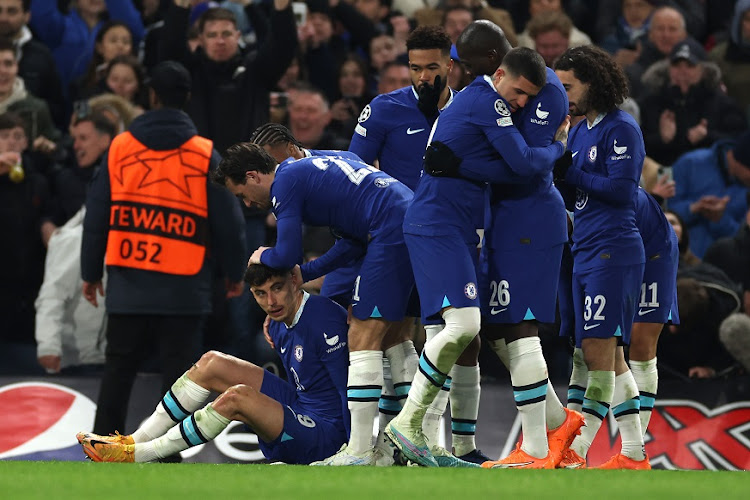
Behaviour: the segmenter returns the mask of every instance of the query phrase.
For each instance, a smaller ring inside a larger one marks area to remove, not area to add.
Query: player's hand
[[[566,150],[563,155],[556,161],[553,170],[553,180],[557,183],[565,181],[565,177],[568,171],[572,164],[572,151]]]
[[[563,146],[567,148],[567,142],[569,130],[570,129],[571,119],[569,115],[566,115],[566,117],[561,124],[557,130],[554,137],[554,141],[562,142]]]
[[[438,114],[438,104],[443,88],[443,83],[440,75],[436,75],[433,84],[430,84],[426,82],[421,83],[417,88],[418,100],[417,107],[426,117],[430,119]]]
[[[85,299],[89,302],[95,307],[98,307],[97,292],[101,296],[105,296],[103,285],[101,281],[93,282],[88,282],[84,281],[82,287],[82,293]]]
[[[690,368],[688,374],[690,378],[712,378],[716,376],[716,371],[712,367],[706,366],[695,366]]]
[[[61,361],[61,357],[57,355],[46,355],[38,357],[39,364],[45,369],[48,374],[55,374],[60,372]]]
[[[271,319],[270,316],[267,315],[263,323],[263,334],[266,341],[271,347],[271,348],[275,348],[275,345],[270,335],[269,330],[270,323]]]
[[[248,266],[252,264],[261,264],[261,257],[262,253],[268,249],[270,247],[267,247],[261,246],[253,252],[249,259],[248,264]]]
[[[676,193],[675,181],[669,179],[668,175],[663,175],[658,178],[657,182],[651,190],[652,194],[659,196],[664,199],[668,199],[674,197]]]
[[[456,156],[450,147],[439,141],[434,141],[427,147],[424,158],[423,167],[425,173],[435,177],[451,177],[456,178],[461,177],[459,171],[462,160]]]
[[[233,298],[241,296],[244,291],[244,282],[231,282],[227,279],[225,280],[226,296],[227,299]]]

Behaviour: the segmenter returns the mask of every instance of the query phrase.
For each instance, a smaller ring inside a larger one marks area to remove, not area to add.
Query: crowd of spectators
[[[722,321],[750,307],[750,268],[748,198],[750,175],[750,0],[308,0],[302,3],[285,0],[0,0],[0,239],[0,317],[0,373],[58,372],[77,365],[101,364],[102,345],[89,339],[76,346],[75,318],[83,313],[92,336],[101,332],[101,316],[86,310],[69,286],[81,277],[54,268],[76,250],[54,250],[77,233],[88,184],[114,136],[125,130],[133,119],[148,109],[147,86],[149,71],[161,60],[179,60],[192,75],[192,95],[186,111],[201,135],[212,140],[219,154],[236,142],[248,140],[254,129],[268,121],[284,123],[305,148],[346,150],[360,113],[373,97],[411,84],[405,40],[415,25],[442,24],[453,41],[472,20],[487,19],[501,26],[512,44],[535,48],[550,66],[568,47],[595,43],[608,51],[629,77],[630,97],[622,107],[640,122],[649,158],[643,182],[662,203],[679,236],[681,255],[680,302],[683,324],[664,336],[665,362],[673,348],[672,367],[683,375],[712,376],[739,363]],[[248,296],[228,300],[220,293],[223,278],[217,270],[214,318],[207,322],[205,345],[253,359],[260,343],[252,341],[263,318]],[[273,241],[273,221],[266,213],[244,207],[248,251]],[[313,259],[333,241],[326,232],[309,231],[305,255]],[[449,82],[458,91],[468,82],[457,60]],[[71,324],[52,332],[52,317]],[[69,315],[51,310],[54,305],[71,308]],[[707,321],[705,310],[725,312]],[[68,279],[66,286],[41,281]]]

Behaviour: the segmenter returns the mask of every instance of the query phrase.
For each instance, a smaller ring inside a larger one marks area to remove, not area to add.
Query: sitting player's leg
[[[97,436],[97,440],[120,442],[128,444],[150,441],[165,434],[169,429],[189,416],[205,404],[211,391],[219,393],[234,385],[243,384],[259,389],[263,380],[263,369],[251,363],[217,351],[208,351],[186,373],[175,382],[159,403],[154,411],[141,425],[138,429],[129,436]],[[79,443],[86,437],[96,436],[88,433],[78,433]]]

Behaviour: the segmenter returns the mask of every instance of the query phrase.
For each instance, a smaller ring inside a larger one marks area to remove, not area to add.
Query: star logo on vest
[[[180,148],[166,151],[157,151],[145,149],[124,158],[120,161],[120,175],[114,179],[121,185],[133,186],[136,181],[138,189],[164,182],[188,198],[192,198],[190,178],[199,178],[201,186],[205,184],[206,172],[194,163],[205,162],[207,158],[200,152]],[[165,165],[165,161],[176,158],[179,162],[180,168],[169,168]],[[142,176],[138,181],[136,176]]]

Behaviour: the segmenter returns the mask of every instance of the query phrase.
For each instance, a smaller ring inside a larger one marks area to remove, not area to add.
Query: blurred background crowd
[[[0,158],[21,158],[0,167],[0,374],[98,373],[104,361],[105,311],[81,299],[80,237],[87,186],[113,138],[148,108],[146,87],[150,69],[163,60],[181,61],[192,75],[192,96],[186,111],[202,136],[211,139],[220,153],[268,121],[284,123],[305,148],[346,150],[361,111],[375,96],[412,84],[405,41],[414,26],[441,24],[453,41],[472,20],[488,19],[502,27],[512,45],[535,48],[550,66],[568,47],[593,43],[607,50],[628,75],[631,96],[622,107],[640,122],[648,154],[641,185],[660,200],[679,238],[681,255],[678,285],[682,325],[665,330],[659,345],[660,370],[678,377],[732,376],[750,368],[750,341],[746,313],[750,311],[750,213],[747,208],[750,173],[750,0],[312,0],[291,3],[287,0],[0,0]],[[258,331],[264,318],[248,295],[226,300],[221,269],[217,266],[213,313],[206,323],[203,348],[217,348],[263,365],[273,358]],[[274,240],[273,219],[266,213],[243,207],[249,252]],[[546,331],[547,357],[551,374],[567,379],[568,355],[551,325]],[[304,241],[306,258],[316,258],[334,242],[327,229],[309,228]],[[457,91],[469,82],[457,60],[448,82]],[[148,359],[143,369],[159,370]]]

